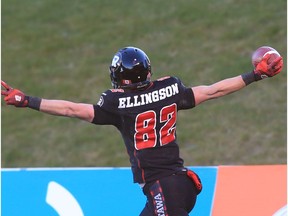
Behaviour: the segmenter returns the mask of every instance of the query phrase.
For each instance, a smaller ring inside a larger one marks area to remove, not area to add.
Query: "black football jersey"
[[[127,92],[122,89],[112,89],[102,93],[101,97],[97,105],[94,105],[95,115],[92,123],[103,125],[113,125],[118,128],[124,140],[130,159],[131,166],[133,174],[134,182],[141,183],[145,183],[150,182],[165,176],[170,175],[183,168],[183,161],[179,155],[179,147],[176,140],[176,128],[177,114],[178,110],[193,108],[195,105],[194,95],[192,89],[185,87],[179,79],[175,77],[166,77],[152,82],[151,86],[144,90]]]

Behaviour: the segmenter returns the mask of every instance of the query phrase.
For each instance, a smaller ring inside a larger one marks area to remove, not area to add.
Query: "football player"
[[[194,207],[197,196],[202,191],[202,185],[198,175],[183,165],[183,160],[179,155],[179,148],[176,137],[176,124],[178,111],[192,108],[208,100],[221,97],[239,90],[253,82],[260,80],[264,77],[271,77],[282,71],[283,61],[281,57],[275,59],[272,63],[268,63],[269,55],[266,55],[253,71],[217,82],[211,85],[203,85],[191,87],[187,87],[176,77],[166,77],[153,81],[151,79],[152,72],[149,58],[141,49],[134,47],[126,47],[115,53],[110,66],[110,77],[113,88],[102,93],[97,104],[76,103],[64,100],[53,100],[29,96],[17,89],[12,88],[2,80],[2,86],[6,89],[1,91],[7,105],[13,105],[17,107],[28,107],[46,113],[59,116],[74,117],[98,125],[113,125],[118,129],[122,136],[129,155],[134,181],[140,185],[147,198],[146,204],[140,215],[145,216],[159,215],[180,216],[188,215]]]

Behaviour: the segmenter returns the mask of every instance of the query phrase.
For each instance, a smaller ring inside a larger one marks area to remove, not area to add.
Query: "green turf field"
[[[111,87],[108,68],[115,52],[121,47],[131,45],[141,47],[151,59],[154,79],[167,75],[176,75],[188,86],[210,84],[225,78],[235,76],[252,69],[251,54],[259,46],[268,45],[277,49],[283,56],[286,65],[287,36],[286,31],[287,9],[285,0],[272,1],[268,0],[218,0],[179,0],[175,1],[157,0],[136,1],[128,0],[84,0],[40,0],[3,0],[2,5],[2,79],[14,87],[23,90],[26,94],[53,99],[64,99],[77,102],[96,103],[101,93]],[[287,71],[285,66],[282,73],[271,79],[252,84],[241,91],[217,100],[207,102],[194,109],[185,111],[179,113],[177,134],[182,156],[185,160],[185,165],[274,164],[286,163],[286,125]],[[2,102],[1,123],[2,167],[83,166],[129,166],[128,156],[119,133],[111,126],[97,126],[77,120],[46,115],[33,110],[8,107]]]

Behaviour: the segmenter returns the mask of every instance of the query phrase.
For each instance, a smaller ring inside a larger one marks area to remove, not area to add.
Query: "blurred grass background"
[[[251,53],[260,46],[267,45],[274,47],[282,54],[286,65],[287,35],[286,28],[287,8],[285,0],[270,1],[266,0],[221,0],[217,1],[181,0],[174,1],[158,0],[135,1],[129,0],[88,0],[84,1],[74,0],[24,0],[3,0],[2,5],[2,79],[14,87],[20,89],[29,95],[53,99],[64,99],[77,102],[96,103],[100,94],[108,88],[111,88],[108,67],[114,54],[119,48],[130,45],[141,47],[151,59],[154,79],[168,75],[174,75],[182,79],[186,86],[209,84],[228,77],[232,77],[251,70]],[[283,72],[274,78],[255,83],[236,93],[216,100],[207,102],[192,110],[179,112],[177,134],[182,156],[187,165],[282,164],[286,163],[287,119],[287,78],[285,65]],[[111,126],[97,126],[74,119],[50,116],[31,110],[5,106],[2,99],[1,129],[2,167],[91,166],[129,166],[128,157],[120,135],[116,129]]]

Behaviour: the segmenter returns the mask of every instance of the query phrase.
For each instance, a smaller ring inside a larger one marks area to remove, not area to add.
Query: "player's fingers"
[[[7,96],[9,93],[9,92],[5,90],[1,90],[1,95],[3,95]]]
[[[272,63],[273,65],[273,62],[276,66],[278,63],[281,63],[281,60],[283,65],[283,58],[280,56],[276,58]]]
[[[1,80],[1,84],[4,88],[8,90],[12,88],[8,85],[8,84]]]
[[[283,66],[283,60],[281,56],[279,57],[278,57],[269,64],[269,67],[273,69],[274,68],[278,68]]]
[[[283,67],[283,60],[282,60],[274,67],[276,72],[276,73],[280,73],[282,71]]]

